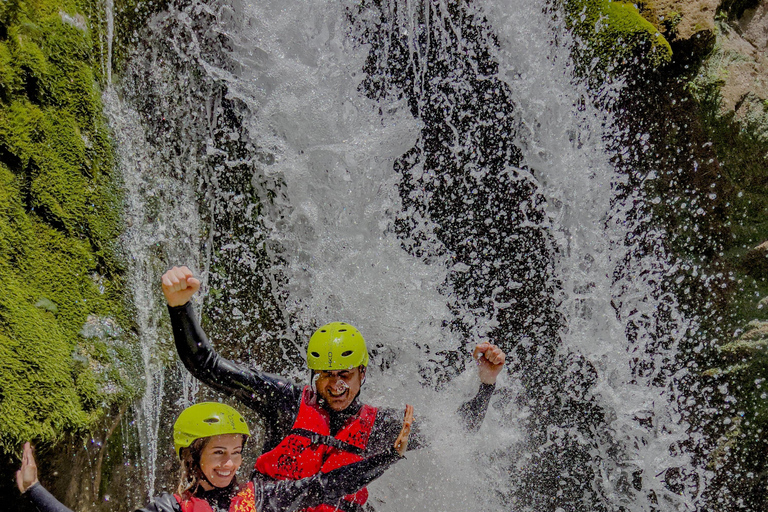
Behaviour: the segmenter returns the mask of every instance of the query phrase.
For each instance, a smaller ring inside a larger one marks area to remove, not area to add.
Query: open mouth
[[[337,390],[331,389],[327,392],[331,397],[335,398],[339,398],[345,395],[346,395],[348,388],[344,386],[341,390],[335,389]]]

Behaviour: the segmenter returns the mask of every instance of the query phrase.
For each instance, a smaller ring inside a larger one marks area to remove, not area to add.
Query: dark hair
[[[185,493],[194,494],[204,478],[200,465],[200,461],[203,449],[209,441],[210,437],[195,439],[189,447],[180,448],[181,470],[180,481],[176,492],[183,497]]]
[[[203,450],[212,437],[205,437],[194,440],[189,447],[180,448],[181,470],[180,481],[176,492],[183,497],[187,497],[195,494],[200,486],[202,481],[205,481],[205,477],[200,466],[200,462]],[[244,446],[248,436],[241,435],[242,441],[242,446]],[[231,481],[236,485],[237,483],[236,474]]]

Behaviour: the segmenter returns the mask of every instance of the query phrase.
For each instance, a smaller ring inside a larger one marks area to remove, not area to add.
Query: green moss
[[[716,384],[727,390],[732,402],[720,406],[732,420],[727,429],[727,436],[715,435],[717,446],[710,456],[711,464],[718,469],[710,487],[712,495],[732,493],[746,508],[763,510],[767,505],[762,478],[744,478],[750,475],[768,475],[768,466],[763,455],[767,441],[768,421],[768,316],[768,275],[765,271],[765,263],[757,246],[768,240],[768,140],[765,136],[767,125],[737,118],[733,112],[723,113],[720,94],[723,73],[730,61],[744,57],[724,52],[717,44],[689,87],[701,108],[701,120],[707,131],[706,135],[716,153],[718,185],[726,192],[724,207],[724,226],[728,233],[719,256],[728,300],[718,311],[718,326],[712,329],[712,337],[721,343],[709,370],[703,373],[715,379]],[[739,485],[734,487],[734,475],[739,475]],[[707,427],[717,430],[717,424]],[[737,339],[731,337],[735,331]]]
[[[91,3],[41,1],[26,3],[5,1],[0,11],[0,243],[0,451],[11,451],[26,439],[53,444],[66,433],[76,433],[95,426],[112,405],[132,398],[139,390],[135,360],[137,356],[129,338],[131,323],[124,301],[121,263],[114,249],[120,230],[120,194],[113,171],[113,154],[102,110],[97,80],[100,63],[94,58],[92,32],[84,25]]]
[[[593,68],[596,62],[602,69],[625,69],[629,66],[648,64],[655,67],[670,63],[672,55],[671,47],[659,30],[642,16],[634,3],[605,0],[568,0],[563,3],[569,24],[573,30],[586,44],[587,54],[585,58]],[[642,56],[641,62],[636,60],[638,54]]]

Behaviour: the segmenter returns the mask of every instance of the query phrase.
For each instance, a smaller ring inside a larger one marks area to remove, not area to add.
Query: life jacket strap
[[[317,445],[321,444],[360,456],[364,455],[364,450],[358,447],[340,440],[334,437],[318,434],[309,430],[300,428],[291,429],[291,433],[297,435],[308,438],[313,445]]]

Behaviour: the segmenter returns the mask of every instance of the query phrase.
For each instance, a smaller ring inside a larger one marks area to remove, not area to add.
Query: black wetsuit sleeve
[[[265,481],[255,477],[254,485],[256,510],[260,512],[289,512],[317,506],[324,503],[332,505],[339,502],[345,495],[353,494],[380,476],[394,463],[402,458],[392,447],[388,450],[355,463],[338,468],[327,473],[320,473],[311,477],[298,480]]]
[[[464,421],[465,428],[471,432],[476,432],[480,427],[485,417],[490,401],[492,395],[495,389],[495,384],[487,384],[481,383],[479,390],[475,397],[465,403],[459,408],[458,413]]]
[[[27,501],[33,505],[38,512],[73,512],[60,502],[46,489],[38,482],[27,489],[23,494]]]
[[[168,308],[176,347],[181,361],[194,377],[218,391],[236,398],[245,405],[272,422],[288,423],[286,428],[290,428],[299,406],[302,388],[280,377],[268,374],[247,366],[221,357],[215,350],[195,318],[194,310],[190,302],[182,306]]]
[[[136,510],[135,512],[181,512],[181,507],[175,497],[169,493],[164,493],[159,496],[155,497],[149,504],[142,508]]]
[[[73,512],[60,502],[46,489],[39,482],[28,488],[23,495],[35,508],[39,512]],[[181,512],[181,508],[172,494],[165,493],[155,498],[145,507],[137,510],[137,512]]]
[[[367,453],[375,453],[393,448],[395,442],[402,428],[404,410],[391,408],[380,408],[377,413],[376,420],[372,429],[366,448]],[[408,451],[425,447],[429,444],[420,429],[418,421],[414,421],[408,441]]]

